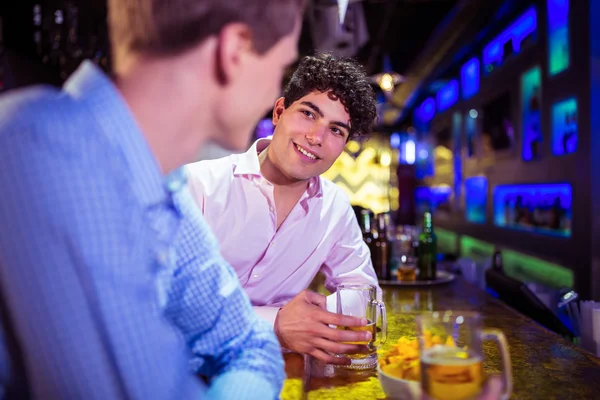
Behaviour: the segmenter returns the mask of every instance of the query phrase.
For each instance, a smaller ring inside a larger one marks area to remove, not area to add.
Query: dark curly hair
[[[375,93],[369,82],[362,66],[355,60],[335,57],[329,54],[323,53],[318,55],[304,57],[291,77],[289,82],[284,91],[284,104],[286,108],[299,99],[314,91],[324,92],[330,92],[341,101],[349,114],[351,122],[349,138],[353,138],[370,133],[376,121],[376,100]]]

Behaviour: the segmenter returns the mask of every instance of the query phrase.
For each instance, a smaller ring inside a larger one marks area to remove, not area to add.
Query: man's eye
[[[337,136],[344,137],[346,136],[345,131],[341,129],[336,127],[332,127],[331,130],[333,134]]]
[[[314,119],[314,114],[311,112],[307,110],[301,110],[302,113],[306,116],[310,118]]]

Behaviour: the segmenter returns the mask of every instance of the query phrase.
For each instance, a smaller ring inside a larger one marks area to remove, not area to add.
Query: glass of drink
[[[508,399],[512,390],[512,372],[508,346],[504,335],[501,331],[493,329],[482,329],[481,316],[475,312],[466,312],[447,311],[428,313],[417,316],[417,329],[419,342],[421,369],[421,385],[424,393],[429,399],[442,400],[453,400],[474,399],[479,395],[485,384],[486,379],[483,367],[482,341],[487,340],[494,341],[499,349],[501,357],[503,373],[504,392],[501,398]]]
[[[343,367],[347,368],[360,370],[376,368],[377,362],[377,348],[387,340],[387,322],[385,305],[376,298],[377,291],[375,286],[366,284],[343,284],[337,287],[336,298],[337,296],[337,313],[357,317],[368,319],[368,325],[357,327],[338,326],[337,329],[343,330],[362,331],[370,331],[372,336],[371,340],[358,342],[346,342],[346,344],[362,345],[363,349],[360,353],[339,355],[349,358],[352,363]],[[381,319],[381,328],[378,332],[377,324],[379,316]]]
[[[397,277],[399,281],[409,282],[417,280],[417,264],[416,260],[412,257],[408,256],[402,256],[397,271]]]

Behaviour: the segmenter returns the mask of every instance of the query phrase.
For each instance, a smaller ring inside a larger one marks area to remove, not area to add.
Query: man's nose
[[[319,124],[312,128],[308,133],[307,132],[306,138],[309,144],[314,145],[319,145],[322,143],[325,133],[326,129],[327,128]]]

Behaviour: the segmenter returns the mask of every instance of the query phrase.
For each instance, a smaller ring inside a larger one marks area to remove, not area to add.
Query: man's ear
[[[277,125],[285,108],[285,99],[284,97],[280,97],[275,103],[273,110],[272,121],[273,125]]]
[[[229,83],[234,80],[241,72],[247,57],[250,53],[254,52],[253,48],[251,30],[246,24],[240,23],[232,23],[226,25],[219,33],[217,37],[217,41],[215,63],[215,68],[218,81],[224,85]]]

